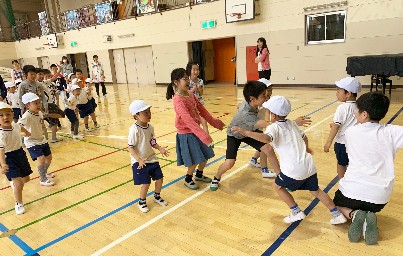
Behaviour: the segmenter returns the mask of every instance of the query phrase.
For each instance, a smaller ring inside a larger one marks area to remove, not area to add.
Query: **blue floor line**
[[[26,253],[32,255],[40,255],[36,253],[35,253],[33,249],[24,242],[16,235],[12,235],[8,237],[11,240],[21,249]],[[4,231],[10,230],[1,223],[0,224],[0,231],[2,232],[6,232]]]

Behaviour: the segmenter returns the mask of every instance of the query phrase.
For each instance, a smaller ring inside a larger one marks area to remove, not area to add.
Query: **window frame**
[[[306,26],[305,35],[305,44],[308,45],[327,44],[338,43],[342,43],[346,41],[346,26],[347,14],[347,10],[339,10],[337,11],[333,11],[320,13],[306,14],[305,17],[305,28]],[[327,19],[326,16],[334,15],[337,14],[344,14],[345,17],[344,22],[344,37],[343,39],[339,39],[327,40],[326,37],[326,23]],[[324,21],[325,27],[325,40],[315,41],[309,41],[309,18],[312,17],[319,17],[324,15],[325,19],[325,23]]]

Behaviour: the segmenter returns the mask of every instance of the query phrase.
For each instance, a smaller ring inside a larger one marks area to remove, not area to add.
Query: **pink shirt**
[[[194,94],[189,90],[189,96],[183,96],[175,94],[173,98],[174,109],[176,113],[175,125],[179,134],[187,134],[192,133],[196,135],[204,144],[209,145],[212,143],[212,139],[200,126],[200,116],[202,116],[209,124],[218,129],[222,129],[225,125],[222,121],[218,119],[213,117],[198,100]]]
[[[261,63],[262,63],[262,70],[269,70],[271,69],[270,64],[269,57],[269,53],[267,48],[264,48],[261,53],[259,58]]]

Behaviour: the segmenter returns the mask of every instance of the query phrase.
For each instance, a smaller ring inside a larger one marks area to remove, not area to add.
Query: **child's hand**
[[[331,143],[327,142],[324,147],[324,152],[328,153],[331,146]]]
[[[139,165],[137,169],[141,169],[145,166],[146,166],[145,160],[146,162],[147,158],[141,158],[140,156]]]
[[[237,126],[235,126],[231,128],[231,132],[232,131],[236,133],[238,133],[244,136],[246,136],[245,133],[246,131],[243,129]]]
[[[7,170],[9,169],[7,164],[3,164],[5,165],[2,165],[1,169],[1,173],[4,174],[9,171]]]
[[[301,117],[298,117],[295,121],[299,127],[300,126],[306,127],[309,126],[312,122],[312,121],[310,117],[303,116],[299,116]]]
[[[169,155],[169,151],[166,150],[165,147],[160,147],[159,150],[162,155],[166,157],[170,156]]]

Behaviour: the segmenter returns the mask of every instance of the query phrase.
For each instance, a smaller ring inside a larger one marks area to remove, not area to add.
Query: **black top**
[[[355,56],[349,57],[347,59],[347,65],[346,69],[347,73],[354,77],[354,76],[375,75],[392,76],[396,75],[402,77],[403,75],[403,54],[386,54],[384,55]]]
[[[4,83],[3,79],[0,74],[0,91],[1,95],[0,96],[4,99],[6,98],[7,94],[7,90]]]

